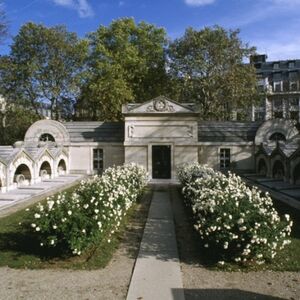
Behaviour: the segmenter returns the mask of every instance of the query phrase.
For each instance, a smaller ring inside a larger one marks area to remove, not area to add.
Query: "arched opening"
[[[284,136],[285,135],[279,132],[276,132],[272,134],[269,139],[271,141],[276,141],[274,142],[282,141],[286,141],[286,137]]]
[[[261,158],[258,163],[258,174],[262,175],[263,176],[267,176],[268,168],[267,170],[267,165],[265,159]]]
[[[40,142],[55,142],[55,138],[50,134],[49,133],[45,133],[41,135],[39,139]]]
[[[31,174],[30,170],[28,166],[24,164],[20,164],[22,165],[19,165],[15,172],[14,177],[14,182],[17,183],[18,186],[29,185],[32,177]]]
[[[66,164],[64,159],[61,159],[58,164],[57,171],[58,175],[65,175],[66,173]]]
[[[49,163],[50,162],[44,161],[46,162],[43,162],[40,168],[39,174],[42,180],[48,179],[50,178],[52,174],[51,167]]]
[[[294,168],[293,177],[294,184],[300,184],[300,163],[298,163],[298,165]]]
[[[284,177],[284,167],[283,163],[279,160],[278,160],[274,163],[273,168],[273,178],[279,179],[283,179]]]

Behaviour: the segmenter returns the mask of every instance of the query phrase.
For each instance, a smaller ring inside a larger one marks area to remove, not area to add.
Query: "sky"
[[[229,29],[240,29],[240,37],[243,42],[256,47],[259,54],[268,54],[268,60],[295,59],[300,59],[300,0],[2,0],[9,24],[9,32],[10,36],[0,48],[0,55],[9,53],[12,37],[16,35],[22,25],[30,21],[50,26],[65,24],[69,31],[75,31],[80,37],[84,37],[87,33],[94,31],[101,25],[109,25],[111,21],[124,17],[133,17],[137,22],[144,21],[165,28],[170,39],[181,37],[187,27],[192,27],[198,30],[208,26],[219,25]]]

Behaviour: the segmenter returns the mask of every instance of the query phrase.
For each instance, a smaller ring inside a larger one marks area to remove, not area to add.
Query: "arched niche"
[[[52,139],[58,144],[62,144],[69,143],[70,141],[69,133],[68,132],[63,124],[57,121],[51,120],[39,120],[30,126],[25,135],[25,136],[24,140],[25,144],[34,144],[38,145],[40,141],[40,139],[47,138],[45,137]]]
[[[271,138],[273,134],[277,133],[277,135],[281,134],[280,135],[285,137],[286,141],[292,141],[295,136],[299,134],[299,132],[296,127],[296,122],[292,120],[280,119],[272,119],[274,120],[269,120],[263,123],[259,128],[256,133],[255,139],[255,143],[256,145],[265,144],[269,143]]]
[[[272,169],[272,176],[273,178],[283,180],[285,175],[285,168],[284,163],[280,160],[276,159],[278,160],[274,161]]]
[[[267,163],[265,158],[262,157],[258,159],[257,171],[259,175],[266,176],[267,176],[268,172],[268,170]]]
[[[33,182],[31,181],[34,177],[34,162],[30,155],[25,151],[21,150],[13,161],[8,165],[9,171],[9,185],[17,183],[16,182],[15,177],[17,169],[22,165],[26,166],[25,170],[29,169],[29,172],[25,171],[26,175],[22,174],[25,176],[26,184]],[[28,174],[30,174],[30,182],[26,181],[28,180]],[[22,175],[17,177],[22,178]]]
[[[50,163],[47,161],[43,161],[45,162],[42,162],[40,167],[39,170],[39,175],[43,181],[44,180],[51,178],[52,174],[52,169]]]
[[[293,183],[299,185],[300,185],[300,161],[295,167],[293,170],[292,179],[293,177]]]
[[[62,157],[61,156],[58,160],[57,167],[57,174],[60,175],[64,175],[68,173],[67,162],[66,163],[66,158]]]
[[[13,182],[17,184],[17,186],[23,186],[28,185],[31,183],[32,177],[32,173],[30,169],[30,167],[23,163],[24,164],[21,164],[16,168],[13,179]]]

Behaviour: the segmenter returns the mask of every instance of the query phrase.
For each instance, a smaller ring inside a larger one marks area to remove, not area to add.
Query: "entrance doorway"
[[[171,177],[171,146],[169,145],[156,145],[152,146],[152,178],[155,179],[170,179]]]

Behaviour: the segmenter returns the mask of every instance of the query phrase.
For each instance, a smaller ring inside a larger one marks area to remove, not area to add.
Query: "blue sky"
[[[6,0],[2,1],[9,23],[9,31],[11,36],[16,35],[21,25],[29,21],[51,26],[64,23],[70,31],[75,31],[83,38],[87,32],[95,31],[100,24],[107,25],[114,19],[127,16],[134,17],[137,22],[143,20],[165,28],[170,38],[180,37],[188,26],[198,29],[216,24],[233,29],[239,28],[241,32],[240,36],[243,41],[257,47],[259,53],[267,53],[269,60],[300,58],[300,0],[166,0]],[[4,45],[0,45],[0,54],[8,53],[11,39],[7,39]]]

